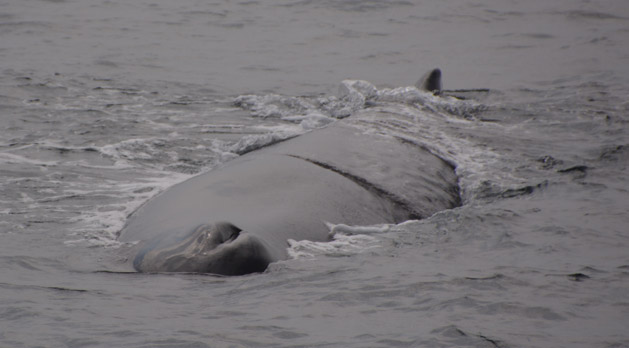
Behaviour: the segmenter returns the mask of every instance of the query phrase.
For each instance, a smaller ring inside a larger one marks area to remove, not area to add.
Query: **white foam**
[[[88,198],[92,196],[126,197],[122,203],[116,200],[113,204],[86,209],[81,215],[70,220],[75,224],[74,232],[70,234],[77,238],[65,241],[66,245],[83,245],[94,246],[117,247],[122,244],[117,241],[118,235],[126,223],[128,216],[143,204],[169,187],[190,178],[191,175],[172,172],[165,173],[161,171],[154,171],[155,177],[146,177],[141,180],[132,182],[110,181],[101,181],[97,189],[82,190],[76,189],[66,190],[57,198],[62,199],[66,196],[74,195],[75,196],[84,195]]]
[[[323,127],[335,121],[336,119],[325,115],[320,112],[314,111],[316,112],[311,112],[305,115],[298,115],[283,117],[282,120],[293,122],[298,122],[300,127],[305,131],[311,130]]]
[[[375,86],[367,81],[359,80],[345,80],[340,84],[338,96],[298,97],[290,97],[273,94],[260,96],[254,95],[243,95],[234,99],[233,104],[250,111],[251,115],[255,117],[281,119],[285,121],[300,121],[311,118],[309,123],[304,124],[304,128],[313,128],[312,121],[316,121],[314,127],[322,126],[321,121],[329,124],[329,120],[324,120],[321,116],[337,119],[346,117],[358,110],[364,108],[366,101],[376,98],[378,92]]]
[[[229,152],[240,154],[252,151],[277,142],[287,138],[287,136],[281,134],[275,133],[266,133],[268,134],[256,135],[248,135],[242,138],[237,142],[229,147]]]
[[[383,89],[380,91],[378,91],[376,96],[378,101],[384,102],[401,103],[421,103],[434,97],[432,93],[425,92],[420,90],[413,86],[407,87],[400,87],[393,89]]]
[[[359,110],[363,108],[367,100],[375,98],[378,91],[374,85],[364,80],[345,80],[340,83],[338,94],[339,98],[345,102],[344,109],[351,113],[352,112]]]
[[[36,160],[15,154],[4,152],[0,153],[0,164],[26,164],[40,166],[55,166],[60,163],[57,161],[48,161]]]
[[[164,145],[165,141],[159,138],[152,137],[148,138],[137,138],[125,140],[114,144],[110,144],[99,147],[93,147],[102,154],[114,160],[114,167],[121,168],[134,168],[136,165],[132,162],[144,159],[145,163],[157,157],[166,155],[167,159],[161,159],[154,163],[175,163],[178,159],[178,154],[174,151],[163,151],[156,148],[156,146]]]
[[[335,236],[336,234],[353,235],[381,234],[390,231],[390,225],[386,224],[379,225],[363,226],[352,226],[344,224],[336,224],[326,223],[326,224],[330,230],[330,235]]]
[[[372,236],[366,235],[345,235],[340,233],[335,235],[331,241],[325,242],[316,242],[305,240],[298,241],[291,239],[287,240],[289,245],[288,250],[289,257],[294,259],[315,258],[319,256],[337,257],[354,255],[376,248],[380,247],[380,243],[378,239]]]
[[[294,259],[313,258],[320,256],[330,256],[334,257],[355,255],[381,246],[381,240],[377,237],[390,231],[390,225],[353,226],[342,224],[337,224],[325,223],[330,231],[331,240],[326,242],[317,242],[305,240],[297,241],[289,238],[288,242],[289,246],[287,250],[290,257]]]
[[[251,112],[252,116],[264,118],[278,118],[289,117],[296,114],[302,114],[317,109],[316,105],[313,105],[308,98],[282,96],[276,94],[271,94],[262,96],[254,95],[241,95],[234,99],[233,103]]]

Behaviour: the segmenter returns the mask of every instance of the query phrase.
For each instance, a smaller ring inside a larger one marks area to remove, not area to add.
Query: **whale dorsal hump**
[[[441,71],[439,68],[435,68],[427,73],[421,78],[417,82],[415,86],[420,89],[431,92],[436,93],[440,92],[442,88],[441,75]]]

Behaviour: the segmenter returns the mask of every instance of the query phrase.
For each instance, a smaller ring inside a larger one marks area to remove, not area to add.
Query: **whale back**
[[[256,266],[246,260],[237,260],[251,269],[264,269],[268,263],[287,258],[287,239],[322,241],[329,240],[329,229],[325,223],[357,225],[392,223],[427,217],[439,211],[460,205],[456,175],[452,166],[420,146],[388,136],[368,133],[346,121],[339,121],[329,126],[243,155],[220,167],[173,186],[144,205],[131,216],[120,237],[123,242],[140,241],[134,261],[136,270],[153,272],[170,271],[207,272],[225,274],[241,274],[240,270],[224,266],[226,259],[242,258],[254,252],[263,264]],[[198,227],[225,223],[229,231],[239,231],[238,236],[226,238],[214,254],[205,244],[218,238]],[[183,265],[195,266],[170,267],[174,262],[160,260],[161,255],[177,256],[177,251],[196,262],[178,262]],[[201,265],[200,259],[205,259],[214,257],[210,268]],[[190,250],[198,251],[197,257]]]

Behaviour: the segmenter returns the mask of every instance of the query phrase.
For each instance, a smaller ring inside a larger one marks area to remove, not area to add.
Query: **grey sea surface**
[[[623,0],[496,1],[220,1],[13,0],[0,2],[0,347],[629,347],[629,7]],[[128,246],[116,240],[129,214],[152,197],[175,184],[270,143],[319,128],[366,110],[388,115],[364,122],[371,131],[412,140],[457,166],[463,206],[397,225],[335,226],[336,237],[328,243],[289,241],[291,259],[272,264],[265,273],[234,277],[187,274],[145,274],[121,272]],[[435,67],[442,68],[446,92],[437,98],[411,87],[421,75]]]

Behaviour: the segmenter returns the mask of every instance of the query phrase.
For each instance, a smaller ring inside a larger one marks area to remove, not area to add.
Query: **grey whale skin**
[[[187,272],[238,275],[264,271],[270,263],[288,258],[287,239],[319,241],[329,241],[329,229],[326,223],[356,225],[391,223],[427,217],[438,211],[461,205],[454,167],[413,142],[363,132],[354,119],[374,111],[366,109],[344,120],[335,122],[327,127],[242,155],[220,167],[175,185],[143,205],[131,215],[119,238],[122,242],[140,241],[132,250],[133,267],[140,272]],[[432,92],[439,92],[441,72],[428,73],[429,83],[420,80],[417,85],[437,87]]]

